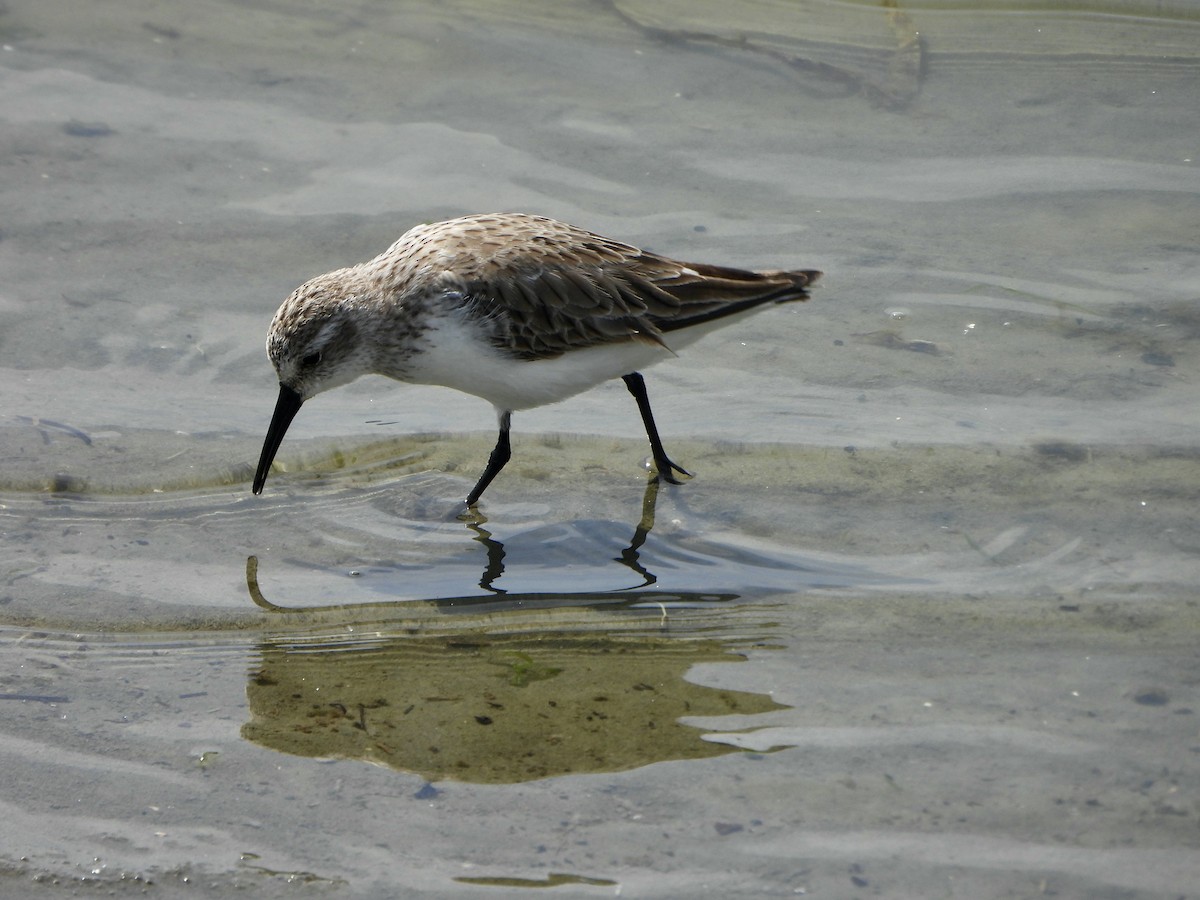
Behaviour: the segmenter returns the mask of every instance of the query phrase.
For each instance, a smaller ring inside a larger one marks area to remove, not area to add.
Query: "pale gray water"
[[[0,9],[0,509],[1,895],[60,894],[434,896],[515,893],[553,882],[555,896],[1179,897],[1200,883],[1197,455],[1200,15],[1192,4],[908,5],[809,3],[76,3],[11,1]],[[514,418],[514,461],[487,493],[485,524],[454,518],[492,443],[492,410],[475,398],[369,379],[306,404],[259,499],[248,488],[276,389],[261,343],[276,305],[306,277],[374,256],[413,223],[488,209],[544,213],[687,260],[827,270],[810,303],[765,312],[646,374],[668,452],[698,477],[645,505],[641,424],[620,383]]]

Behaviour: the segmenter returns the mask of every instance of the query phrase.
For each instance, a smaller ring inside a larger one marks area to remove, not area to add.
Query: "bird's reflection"
[[[643,548],[654,526],[659,487],[657,481],[649,480],[642,499],[640,517],[626,546],[612,560],[636,574],[636,581],[617,587],[587,589],[581,583],[576,590],[531,591],[506,589],[497,584],[506,573],[506,558],[513,565],[505,546],[486,526],[488,520],[476,511],[465,523],[472,540],[484,548],[483,570],[477,584],[483,593],[435,596],[424,598],[438,609],[485,612],[494,604],[496,610],[520,607],[552,608],[570,606],[653,608],[665,613],[666,607],[695,607],[740,600],[741,593],[708,589],[676,590],[654,589],[659,579],[642,559]],[[398,598],[377,602],[339,604],[328,606],[276,604],[265,597],[258,583],[258,558],[250,555],[246,564],[247,589],[253,602],[262,609],[274,612],[315,612],[348,608],[389,607],[397,603],[408,606],[409,602]],[[544,537],[539,537],[537,546],[545,548]]]
[[[751,614],[727,620],[720,640],[711,636],[713,612],[741,595],[704,590],[662,590],[640,556],[653,527],[658,485],[649,483],[631,540],[615,561],[635,573],[638,582],[627,589],[537,593],[505,590],[496,584],[505,574],[506,549],[477,513],[466,526],[485,552],[484,570],[477,584],[483,593],[418,602],[399,600],[326,606],[282,606],[266,600],[258,584],[256,557],[247,560],[247,586],[255,604],[271,612],[300,614],[278,617],[260,643],[260,659],[247,684],[250,714],[241,734],[261,746],[301,756],[364,759],[434,781],[516,783],[568,774],[621,771],[661,761],[705,758],[736,751],[731,743],[712,740],[713,724],[690,719],[734,715],[738,730],[745,728],[745,717],[781,708],[766,694],[707,687],[685,676],[698,664],[743,660],[742,647],[762,640],[767,625]],[[569,553],[565,570],[579,554],[577,545],[561,543],[556,530],[547,540]],[[508,564],[516,571],[521,554],[515,548]],[[545,532],[526,543],[545,548]]]
[[[642,581],[621,590],[636,590],[654,585],[658,578],[641,563],[640,551],[654,525],[659,484],[657,479],[649,479],[643,496],[641,516],[629,544],[615,560],[630,568]],[[486,553],[486,562],[482,578],[478,584],[481,589],[499,595],[508,594],[507,590],[495,585],[505,572],[504,560],[506,555],[503,543],[495,539],[494,535],[484,527],[488,519],[480,514],[466,524],[475,535],[475,540],[484,546]]]

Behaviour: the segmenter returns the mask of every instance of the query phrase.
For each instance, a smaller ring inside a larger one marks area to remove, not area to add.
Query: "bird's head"
[[[302,285],[281,305],[270,326],[265,347],[281,384],[307,400],[319,393],[348,383],[372,371],[372,361],[365,338],[362,308],[344,286],[330,276],[339,273],[331,273]]]
[[[266,350],[279,378],[280,391],[253,483],[254,494],[260,493],[275,455],[288,427],[304,402],[319,393],[348,383],[373,370],[372,356],[365,332],[367,323],[362,321],[362,308],[356,301],[348,271],[342,270],[316,278],[297,289],[279,308],[269,329]]]

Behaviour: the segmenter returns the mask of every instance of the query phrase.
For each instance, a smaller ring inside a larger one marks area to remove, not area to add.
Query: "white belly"
[[[506,357],[483,340],[476,329],[452,318],[443,319],[426,336],[429,342],[422,353],[410,362],[407,381],[446,386],[486,399],[501,410],[523,410],[563,400],[606,381],[645,368],[674,355],[661,347],[641,342],[627,341],[572,351],[551,360],[523,361]]]

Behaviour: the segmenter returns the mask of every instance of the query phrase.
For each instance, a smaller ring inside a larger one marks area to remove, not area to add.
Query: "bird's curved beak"
[[[291,422],[301,407],[304,399],[298,392],[281,383],[277,403],[268,430],[253,483],[252,492],[257,495],[261,493],[275,455]]]

